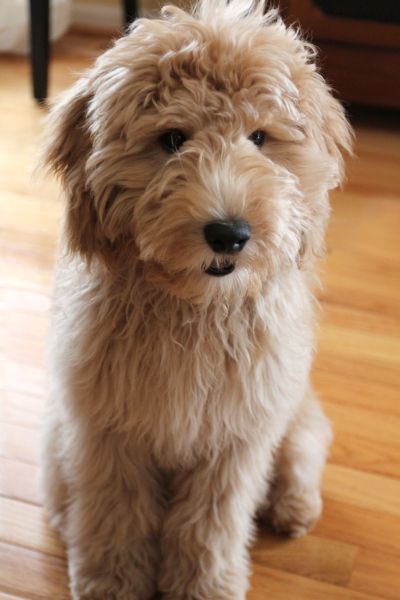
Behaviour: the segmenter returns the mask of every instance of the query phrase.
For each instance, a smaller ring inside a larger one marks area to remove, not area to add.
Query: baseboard
[[[86,28],[102,30],[108,30],[121,27],[123,22],[122,6],[98,6],[83,4],[85,3],[74,2],[72,9],[72,23]]]

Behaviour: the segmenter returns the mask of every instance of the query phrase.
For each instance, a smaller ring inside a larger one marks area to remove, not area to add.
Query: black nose
[[[204,226],[204,236],[208,244],[215,253],[233,253],[240,252],[250,238],[250,228],[249,224],[242,220],[225,221],[219,220],[217,221],[211,221]]]

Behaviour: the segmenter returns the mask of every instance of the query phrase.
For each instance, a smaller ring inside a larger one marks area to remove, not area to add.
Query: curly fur
[[[244,600],[248,582],[248,548],[253,532],[253,518],[259,509],[277,528],[296,535],[304,533],[321,512],[320,479],[330,439],[330,428],[309,385],[315,315],[313,292],[315,258],[323,253],[324,232],[329,213],[328,193],[342,178],[341,148],[350,149],[350,133],[343,111],[316,69],[314,48],[302,40],[296,30],[286,27],[273,9],[264,14],[263,3],[246,0],[202,0],[191,13],[166,6],[157,20],[139,19],[58,102],[50,115],[45,160],[62,179],[68,201],[56,279],[51,342],[51,391],[43,456],[43,478],[50,520],[60,531],[67,546],[73,599],[149,600],[157,591],[170,600]],[[234,273],[222,278],[211,278],[204,270],[219,259],[206,244],[201,230],[209,220],[241,217],[251,225],[251,239],[236,260]],[[182,129],[189,138],[179,153],[168,155],[157,142],[162,131]],[[247,137],[259,128],[268,134],[264,145],[258,149]]]

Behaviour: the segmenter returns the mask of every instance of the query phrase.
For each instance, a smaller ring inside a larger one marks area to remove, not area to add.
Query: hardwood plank
[[[398,477],[400,470],[400,462],[398,452],[391,444],[375,443],[363,437],[353,436],[350,443],[347,434],[336,432],[335,441],[331,450],[330,461],[341,466],[345,465],[369,473],[385,475],[392,477]],[[332,411],[328,411],[328,414],[332,415]]]
[[[0,496],[3,496],[35,504],[41,504],[41,495],[39,487],[39,469],[34,465],[19,461],[7,459],[0,457]]]
[[[0,421],[10,424],[31,428],[37,428],[41,424],[44,406],[44,397],[24,392],[0,389]]]
[[[395,380],[398,375],[400,364],[400,340],[386,336],[379,333],[358,331],[354,328],[350,330],[345,324],[339,325],[335,324],[329,321],[325,321],[323,329],[319,337],[319,344],[321,353],[330,356],[340,355],[341,360],[350,360],[356,362],[366,367],[371,364],[387,372],[393,373],[391,379]]]
[[[45,372],[44,365],[38,366],[34,366],[23,364],[8,359],[4,361],[2,368],[2,374],[1,389],[5,391],[20,394],[29,394],[37,397],[42,398],[45,390]]]
[[[390,343],[397,342],[400,335],[400,320],[392,315],[383,313],[370,312],[351,307],[324,302],[323,309],[323,322],[327,320],[332,326],[342,327],[351,325],[351,330],[363,335],[368,334],[377,335],[386,340]]]
[[[1,426],[2,434],[0,438],[0,456],[6,458],[21,461],[33,465],[38,464],[39,458],[39,435],[36,429],[3,423]]]
[[[7,308],[3,311],[5,319],[5,324],[3,330],[3,340],[5,345],[5,349],[4,353],[7,358],[24,363],[32,364],[41,367],[45,362],[45,346],[47,338],[48,319],[47,316],[27,309],[23,310],[18,310]],[[29,337],[25,336],[28,330],[30,333]]]
[[[64,548],[57,534],[49,526],[45,517],[42,507],[37,506],[11,499],[0,497],[0,541],[9,544],[37,551],[43,554],[64,558]]]
[[[329,402],[324,402],[326,413],[335,425],[335,440],[331,453],[331,461],[337,464],[373,473],[395,477],[400,477],[400,417],[389,415],[368,409]],[[373,421],[374,427],[370,426]]]
[[[399,243],[400,216],[397,199],[389,199],[382,197],[376,187],[380,179],[374,178],[375,183],[367,185],[371,197],[366,197],[366,189],[356,195],[348,192],[348,185],[342,194],[337,192],[332,197],[333,213],[327,237],[327,243],[329,251],[324,269],[323,278],[325,285],[325,297],[332,302],[369,311],[374,311],[384,315],[393,315],[398,319],[400,315],[398,280],[397,275],[400,266]],[[395,183],[400,179],[398,175],[390,179]]]
[[[398,141],[398,127],[386,127],[387,123],[386,119],[387,113],[381,111],[375,114],[368,112],[368,121],[365,120],[365,116],[361,118],[355,115],[354,120],[357,126],[357,157],[349,163],[350,168],[349,179],[353,180],[356,176],[353,169],[358,167],[362,174],[363,159],[367,156],[373,156],[376,160],[391,161],[389,162],[400,160],[400,147]],[[394,185],[400,185],[398,174],[397,163],[393,163],[393,170],[387,181],[390,190]],[[364,170],[363,176],[369,176],[375,186],[378,182],[374,172],[368,170]],[[392,115],[395,121],[397,115]],[[382,116],[384,119],[382,128]]]
[[[0,297],[4,309],[18,311],[28,311],[46,318],[50,307],[50,302],[49,295],[41,291],[37,291],[26,289],[22,287],[14,288],[10,286],[5,287],[0,286]]]
[[[353,505],[360,509],[364,508],[370,510],[378,511],[396,517],[400,517],[400,480],[364,472],[353,469],[337,465],[329,464],[326,470],[324,480],[324,495],[331,500],[345,503]]]
[[[399,589],[400,559],[399,553],[391,554],[373,551],[362,548],[359,552],[355,562],[354,569],[349,588],[373,594],[381,594],[385,599],[392,600],[399,600]]]
[[[252,552],[252,558],[256,566],[260,565],[277,570],[291,573],[333,584],[343,586],[347,586],[352,575],[355,558],[358,552],[358,547],[334,540],[311,535],[300,538],[287,538],[271,534],[263,527],[260,531],[260,535]]]
[[[31,600],[70,600],[68,586],[66,562],[60,559],[7,544],[0,543],[0,590],[5,593],[25,597]]]
[[[15,279],[32,281],[36,283],[38,280],[42,285],[40,289],[49,290],[48,283],[52,281],[56,243],[55,237],[51,235],[40,235],[34,232],[27,234],[16,236],[14,232],[4,229],[2,235],[0,242],[0,248],[3,258],[0,271],[0,275],[2,279],[13,274]],[[18,279],[13,271],[18,268]]]
[[[318,357],[314,366],[312,379],[315,387],[323,401],[327,401],[345,407],[351,407],[373,411],[375,413],[379,410],[379,414],[392,415],[396,417],[400,417],[400,407],[398,386],[390,384],[384,381],[373,381],[370,377],[369,379],[359,378],[351,375],[349,370],[342,372],[336,372],[324,367],[324,359]],[[369,425],[368,430],[372,429]]]
[[[325,340],[325,347],[320,349],[318,354],[315,359],[314,370],[319,369],[335,375],[340,374],[348,379],[352,378],[364,382],[367,386],[369,383],[389,386],[395,390],[398,389],[398,369],[392,365],[387,365],[383,362],[374,361],[372,358],[368,360],[358,360],[356,352],[351,355],[343,356],[336,350],[331,351]],[[345,344],[347,340],[339,338],[339,336],[331,336],[331,340],[335,343],[340,343]],[[379,406],[379,398],[376,399]]]
[[[58,185],[48,185],[46,190],[46,186],[42,186],[38,189],[33,188],[31,194],[24,192],[7,192],[7,203],[9,207],[6,211],[3,203],[3,210],[0,210],[0,216],[2,224],[2,228],[19,236],[30,234],[34,231],[36,235],[50,235],[53,239],[55,231],[59,230],[62,211],[62,204],[60,200],[60,191]]]
[[[332,500],[326,492],[324,498],[324,509],[322,517],[313,531],[313,535],[320,537],[341,541],[353,545],[367,548],[377,555],[382,552],[391,554],[398,553],[398,541],[400,537],[400,521],[398,517],[386,513],[382,510],[373,510],[349,503]]]
[[[307,578],[275,570],[266,567],[256,566],[252,580],[252,588],[248,595],[248,600],[264,600],[269,597],[275,600],[286,600],[290,599],[301,600],[383,600],[383,596],[360,592]]]

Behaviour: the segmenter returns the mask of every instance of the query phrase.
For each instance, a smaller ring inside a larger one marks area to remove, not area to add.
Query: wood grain
[[[377,553],[371,550],[361,548],[356,558],[351,579],[349,585],[352,589],[380,595],[391,600],[398,600],[399,596],[399,589],[400,557],[399,553]]]
[[[328,256],[322,271],[325,288],[320,294],[322,320],[318,335],[319,347],[313,370],[313,381],[337,434],[324,480],[324,515],[312,533],[304,539],[282,540],[262,527],[252,552],[254,574],[249,599],[300,600],[397,600],[400,596],[400,570],[398,546],[400,538],[400,405],[399,401],[400,367],[400,131],[393,119],[382,115],[366,119],[362,115],[355,120],[357,132],[356,158],[348,162],[348,181],[343,189],[332,194],[333,215],[328,235]],[[59,186],[50,179],[31,180],[44,111],[30,100],[29,70],[25,57],[4,57],[0,57],[1,76],[0,101],[0,294],[1,313],[0,410],[0,600],[69,599],[64,549],[55,533],[49,529],[44,516],[37,484],[40,426],[46,393],[45,346],[54,257],[62,209]],[[56,45],[52,69],[52,93],[65,88],[110,41],[104,38],[73,32]]]
[[[14,460],[0,457],[0,496],[4,496],[8,498],[16,499],[33,504],[40,504],[41,500],[39,484],[39,469],[34,465],[23,462],[19,460]]]
[[[347,586],[353,574],[355,559],[359,550],[357,546],[339,541],[319,537],[313,534],[302,538],[289,539],[272,534],[264,528],[260,530],[260,534],[252,553],[252,557],[257,566],[263,566],[317,580],[341,586]],[[308,560],[303,560],[306,555]]]
[[[0,497],[0,513],[2,517],[0,528],[0,539],[6,543],[15,545],[38,551],[53,556],[64,557],[64,550],[58,537],[55,532],[48,527],[42,507],[28,504],[27,503]]]
[[[255,571],[252,582],[253,586],[248,596],[248,600],[259,600],[264,599],[268,596],[274,600],[288,600],[290,599],[301,600],[383,600],[384,597],[380,595],[375,596],[368,593],[360,592],[347,588],[324,583],[311,579],[261,566]]]
[[[6,593],[10,593],[19,597],[29,598],[29,600],[66,600],[70,598],[68,589],[66,565],[64,560],[8,544],[0,543],[0,588]]]
[[[399,518],[383,511],[370,509],[350,503],[332,500],[324,493],[324,511],[322,519],[317,524],[313,533],[318,536],[345,542],[349,544],[368,549],[379,557],[381,552],[391,554],[398,554],[400,534],[400,522]]]

